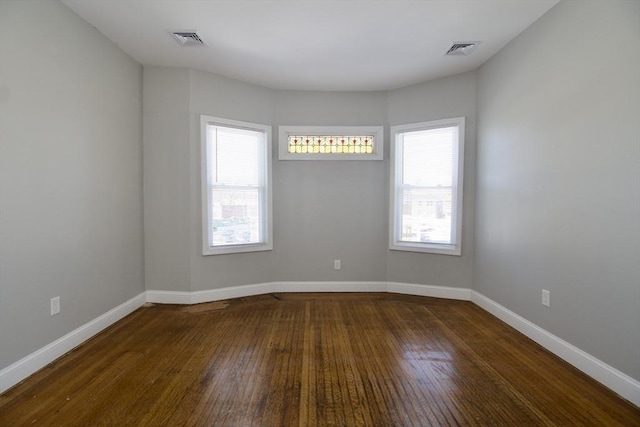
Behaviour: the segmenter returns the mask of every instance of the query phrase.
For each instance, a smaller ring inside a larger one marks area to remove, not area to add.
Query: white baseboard
[[[631,402],[640,407],[640,382],[617,370],[520,316],[481,294],[470,289],[464,288],[446,287],[390,282],[270,282],[265,283],[191,292],[185,292],[150,290],[137,296],[0,371],[0,393],[13,386],[122,318],[134,311],[146,302],[173,304],[192,304],[278,292],[387,292],[468,301],[472,302],[498,318]]]
[[[339,282],[277,282],[275,285],[274,292],[387,292],[387,282]]]
[[[634,404],[640,407],[640,382],[619,371],[587,353],[536,325],[476,291],[471,291],[471,301],[483,309],[506,323],[539,344],[552,353],[556,355]]]
[[[168,304],[192,304],[192,292],[169,291],[157,290],[147,290],[146,293],[146,301],[151,303]]]
[[[246,285],[201,291],[196,291],[192,293],[192,304],[236,298],[273,293],[275,288],[275,283],[262,283],[260,284]]]
[[[264,294],[274,292],[275,287],[275,283],[264,283],[260,284],[246,285],[190,292],[165,291],[159,290],[147,290],[147,302],[166,304],[195,304],[241,297]]]
[[[272,282],[215,289],[191,292],[184,292],[151,290],[147,291],[147,302],[173,304],[194,304],[250,296],[261,295],[276,292],[387,292],[387,282],[328,282]]]
[[[430,297],[467,301],[471,300],[471,290],[467,288],[460,288],[425,285],[390,282],[387,285],[387,292]]]
[[[74,330],[53,342],[10,365],[0,371],[0,393],[10,388],[84,342],[114,323],[141,307],[146,301],[146,294],[144,292],[116,307],[93,320]]]

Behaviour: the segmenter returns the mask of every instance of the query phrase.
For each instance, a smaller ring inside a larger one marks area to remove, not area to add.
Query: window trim
[[[202,221],[202,240],[203,256],[249,252],[268,251],[273,249],[272,195],[272,150],[271,140],[272,126],[209,116],[201,115],[201,187]],[[224,245],[213,247],[209,245],[209,236],[211,225],[209,219],[209,211],[210,207],[207,177],[207,128],[210,125],[243,129],[264,133],[265,139],[264,155],[265,177],[264,189],[265,193],[262,209],[264,213],[263,223],[264,241],[259,243]]]
[[[285,126],[281,125],[279,128],[279,160],[383,160],[384,146],[384,126],[378,126]],[[288,152],[288,135],[308,135],[312,136],[321,135],[342,135],[346,136],[353,135],[374,135],[373,143],[374,151],[372,154],[366,154],[322,153],[303,153],[293,154]]]
[[[459,256],[462,252],[463,195],[464,163],[465,117],[457,117],[453,118],[394,126],[390,126],[390,138],[391,142],[390,157],[390,210],[389,233],[389,249],[394,250],[409,251]],[[444,244],[401,241],[397,238],[399,234],[400,223],[398,219],[401,214],[401,207],[397,200],[398,194],[397,190],[401,169],[397,164],[399,146],[398,141],[399,135],[403,133],[448,127],[458,126],[457,163],[457,176],[455,200],[456,215],[454,227],[455,237],[453,244]]]

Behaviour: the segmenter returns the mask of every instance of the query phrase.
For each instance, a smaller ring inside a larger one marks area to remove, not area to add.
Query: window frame
[[[272,197],[272,148],[271,140],[272,126],[205,115],[201,115],[201,191],[202,213],[202,256],[238,253],[268,251],[273,249]],[[263,241],[255,243],[212,246],[208,238],[211,234],[210,211],[211,203],[209,199],[208,167],[207,163],[208,155],[208,134],[207,129],[208,125],[261,132],[264,136],[264,153],[263,162],[264,172],[262,189],[264,194],[260,201],[260,207],[263,217],[260,224]]]
[[[279,128],[279,160],[384,160],[384,126],[295,126],[281,125]],[[294,154],[288,152],[288,135],[328,136],[329,135],[352,136],[373,135],[373,154],[339,153],[300,153]]]
[[[459,256],[462,254],[463,193],[465,125],[465,116],[446,119],[392,126],[390,128],[390,138],[391,142],[390,153],[390,210],[389,233],[389,249],[395,250],[430,253]],[[454,148],[454,157],[457,153],[457,160],[454,164],[455,169],[453,173],[457,175],[456,187],[451,207],[455,209],[455,219],[452,219],[453,243],[445,244],[429,242],[412,242],[400,240],[401,232],[401,224],[400,220],[402,213],[402,199],[398,200],[402,195],[400,188],[402,176],[402,166],[398,163],[403,158],[399,155],[402,144],[399,138],[404,133],[450,127],[458,127],[458,141]]]

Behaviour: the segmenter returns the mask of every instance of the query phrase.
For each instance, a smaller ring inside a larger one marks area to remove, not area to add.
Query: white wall
[[[483,66],[478,73],[478,141],[477,206],[474,289],[545,329],[634,378],[640,379],[640,51],[640,3],[636,1],[583,1],[560,3]],[[542,287],[551,291],[551,308],[540,305]]]
[[[144,291],[142,227],[141,66],[58,1],[0,1],[0,357],[0,368],[4,368]],[[50,317],[50,298],[61,296],[61,314]]]

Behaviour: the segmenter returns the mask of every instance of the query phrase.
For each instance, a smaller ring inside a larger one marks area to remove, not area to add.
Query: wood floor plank
[[[468,302],[382,293],[360,294],[291,294],[249,297],[192,306],[159,305],[143,307],[0,396],[0,425],[9,426],[296,426],[640,426],[640,410],[497,319]]]

